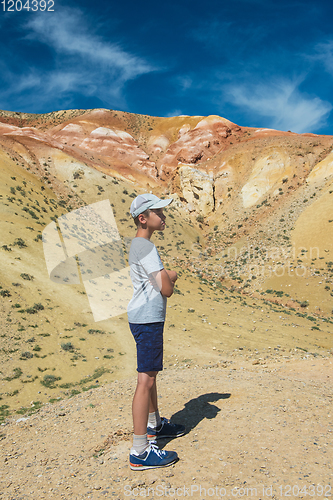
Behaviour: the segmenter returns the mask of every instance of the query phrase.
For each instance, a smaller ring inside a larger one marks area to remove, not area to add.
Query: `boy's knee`
[[[149,389],[154,385],[156,378],[156,376],[158,372],[139,372],[138,375],[138,384],[143,385],[149,388]]]

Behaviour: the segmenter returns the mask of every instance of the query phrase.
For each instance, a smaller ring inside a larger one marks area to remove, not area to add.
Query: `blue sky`
[[[111,0],[105,1],[54,1],[54,12],[26,11],[4,12],[1,3],[0,31],[0,109],[37,113],[65,109],[101,107],[157,116],[218,114],[240,125],[333,135],[333,2],[320,0],[316,2],[305,0],[212,0],[206,3],[194,0],[142,1]],[[20,9],[20,0],[15,4]]]

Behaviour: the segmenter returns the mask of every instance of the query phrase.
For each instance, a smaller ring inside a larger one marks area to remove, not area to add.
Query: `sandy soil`
[[[173,421],[186,424],[186,435],[171,442],[161,441],[159,446],[178,451],[179,461],[171,467],[144,471],[131,471],[128,464],[128,456],[131,443],[131,400],[135,385],[135,378],[113,382],[52,405],[46,405],[35,414],[28,417],[14,418],[1,426],[1,500],[44,499],[154,498],[158,497],[229,498],[242,497],[283,499],[285,496],[327,498],[332,494],[332,455],[330,450],[333,430],[332,395],[333,359],[331,355],[317,356],[296,352],[285,355],[275,353],[251,361],[240,351],[224,356],[219,363],[204,367],[169,367],[159,374],[160,412]]]

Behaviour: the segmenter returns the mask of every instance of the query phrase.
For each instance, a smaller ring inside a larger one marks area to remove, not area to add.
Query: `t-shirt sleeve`
[[[148,275],[149,275],[155,272],[162,270],[164,267],[157,250],[155,246],[153,246],[148,254],[141,256],[140,261],[141,264],[147,274]]]

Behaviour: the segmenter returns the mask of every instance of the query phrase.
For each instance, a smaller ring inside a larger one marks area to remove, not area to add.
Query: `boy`
[[[163,231],[165,227],[165,216],[162,209],[171,203],[173,199],[161,200],[156,196],[148,193],[136,197],[131,204],[130,211],[137,227],[136,237],[132,241],[129,256],[130,274],[134,290],[133,295],[127,309],[129,325],[136,342],[137,352],[137,368],[138,374],[137,385],[133,400],[132,410],[134,430],[133,443],[130,453],[130,469],[139,470],[168,466],[176,462],[178,458],[177,453],[159,449],[154,442],[148,441],[169,437],[177,437],[184,434],[185,429],[182,425],[172,424],[165,419],[160,417],[158,409],[156,379],[157,373],[163,369],[163,332],[166,310],[167,297],[172,295],[177,275],[175,271],[169,271],[165,270],[155,245],[149,240],[154,231]]]

